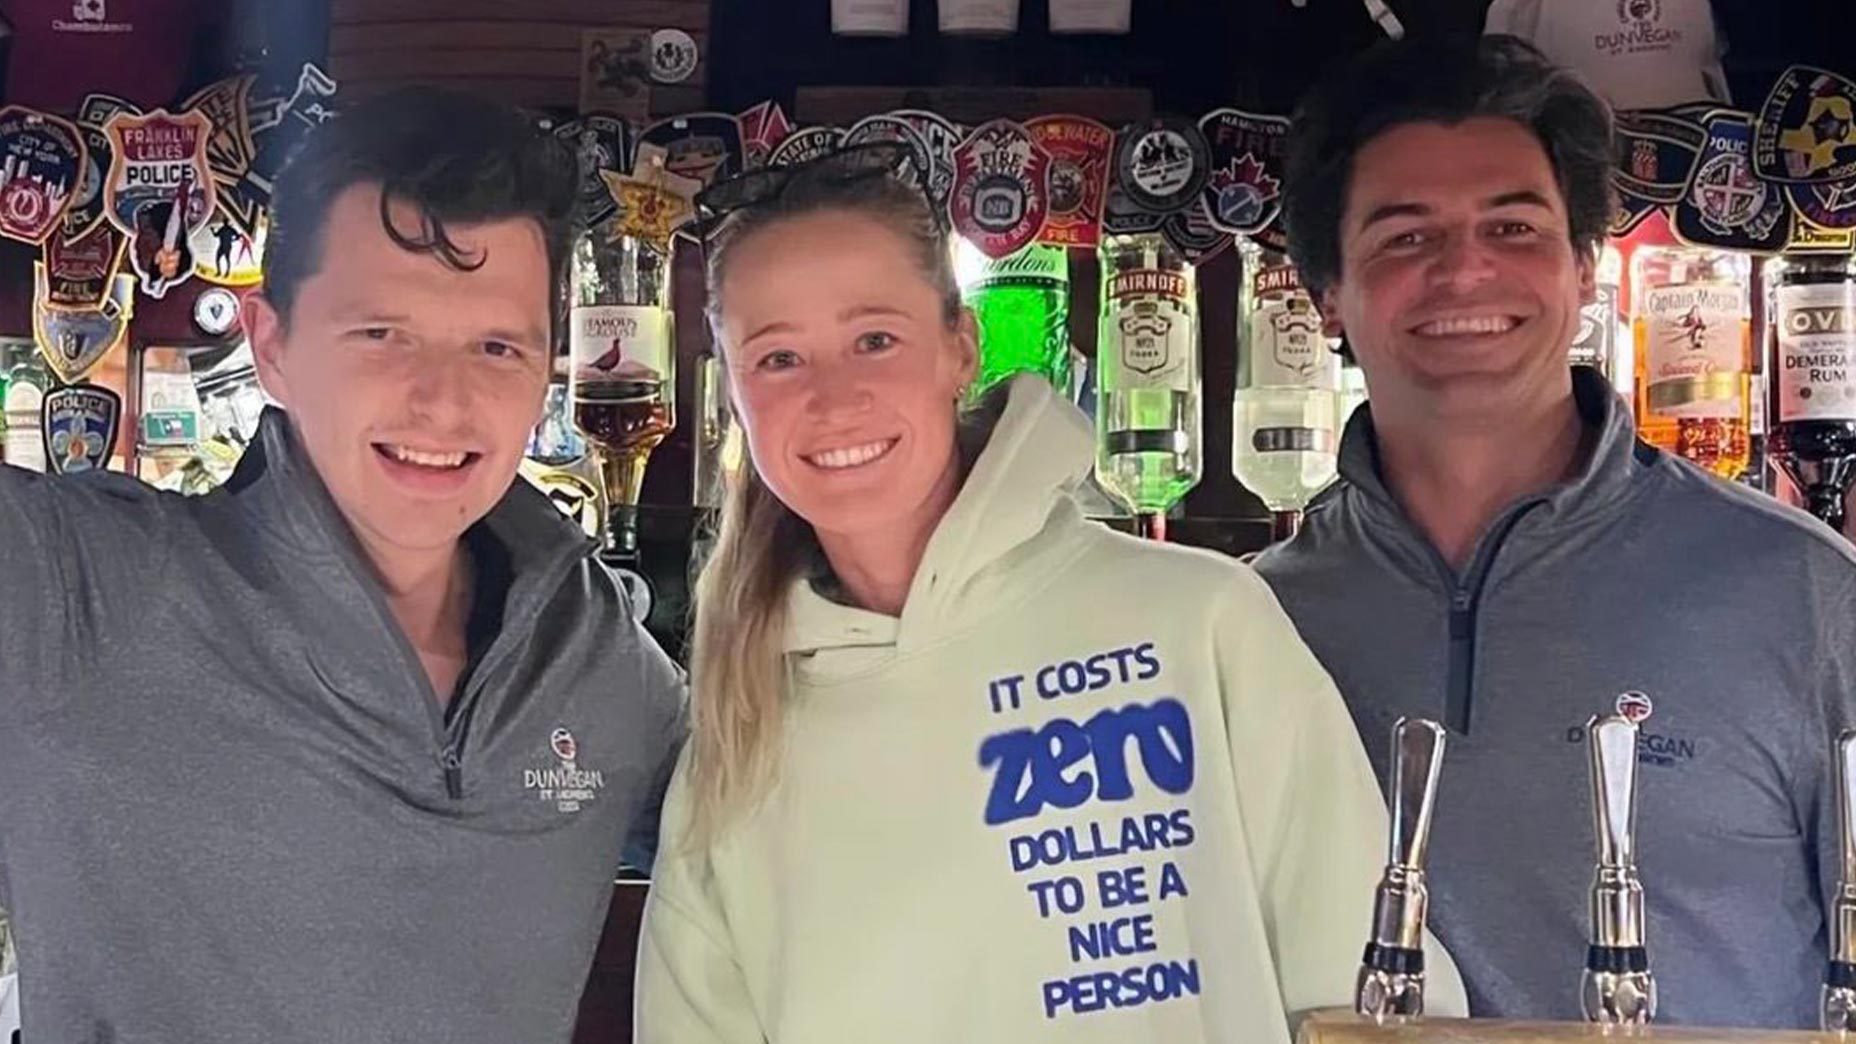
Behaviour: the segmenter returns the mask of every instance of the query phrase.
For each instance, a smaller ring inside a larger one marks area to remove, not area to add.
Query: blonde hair
[[[790,677],[785,653],[788,595],[793,582],[817,570],[824,557],[812,527],[777,498],[760,477],[750,456],[728,480],[715,545],[696,582],[692,637],[691,842],[702,844],[761,799],[775,778],[785,692]],[[909,243],[922,276],[942,295],[944,318],[951,329],[964,313],[946,234],[922,193],[890,175],[832,176],[828,168],[796,172],[777,197],[729,215],[707,240],[708,321],[723,354],[721,289],[734,248],[747,238],[789,219],[826,212],[848,212],[874,219]]]

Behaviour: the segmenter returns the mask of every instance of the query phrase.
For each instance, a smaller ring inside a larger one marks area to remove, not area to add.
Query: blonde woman
[[[1083,518],[1070,494],[1092,465],[1088,422],[1036,377],[1016,377],[988,417],[962,428],[957,408],[976,369],[976,326],[958,297],[946,239],[922,197],[887,172],[882,152],[854,152],[743,183],[734,210],[708,239],[711,320],[752,460],[730,490],[716,550],[699,580],[693,668],[695,736],[673,783],[640,953],[637,1031],[644,1044],[712,1042],[1285,1042],[1296,1012],[1350,1003],[1384,842],[1384,806],[1338,693],[1249,568],[1214,554],[1135,541]],[[1434,958],[1435,1006],[1462,1009],[1452,970]]]

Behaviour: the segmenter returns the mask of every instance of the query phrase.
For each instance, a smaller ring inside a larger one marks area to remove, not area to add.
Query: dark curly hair
[[[384,188],[379,209],[384,230],[397,245],[411,252],[432,254],[455,269],[470,271],[485,261],[460,249],[447,233],[447,224],[526,218],[536,221],[544,236],[551,287],[559,286],[571,241],[578,172],[573,152],[518,108],[463,91],[421,86],[394,89],[369,98],[312,131],[275,180],[263,265],[264,294],[286,323],[302,283],[321,268],[327,215],[336,197],[355,184],[376,183]],[[413,204],[422,216],[420,227],[412,232],[394,226],[388,210],[393,201]]]
[[[1284,215],[1291,255],[1308,287],[1317,294],[1332,286],[1343,269],[1339,233],[1356,153],[1373,138],[1395,125],[1418,122],[1453,124],[1475,117],[1505,117],[1524,124],[1537,136],[1550,161],[1568,214],[1570,239],[1575,250],[1590,254],[1602,243],[1613,207],[1610,179],[1613,156],[1612,115],[1608,105],[1566,69],[1554,65],[1531,44],[1510,35],[1384,41],[1328,74],[1299,104],[1290,134],[1285,183]]]

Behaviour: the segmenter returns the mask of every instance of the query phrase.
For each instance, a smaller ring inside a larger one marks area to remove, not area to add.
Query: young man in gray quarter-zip
[[[623,594],[576,527],[514,476],[550,379],[555,299],[577,179],[572,157],[518,111],[457,93],[412,89],[366,102],[316,130],[276,184],[263,290],[242,313],[264,387],[278,403],[226,487],[196,500],[158,493],[122,476],[54,480],[0,468],[0,903],[12,912],[21,957],[23,1040],[51,1044],[324,1044],[369,1041],[492,1044],[568,1041],[628,832],[646,832],[684,724],[681,674],[633,620]]]
[[[1837,535],[1803,514],[1638,442],[1628,409],[1595,371],[1566,365],[1609,211],[1610,119],[1603,102],[1518,40],[1487,37],[1483,42],[1392,43],[1319,86],[1296,117],[1287,186],[1291,251],[1335,335],[1344,335],[1367,377],[1371,406],[1356,413],[1341,444],[1341,480],[1310,510],[1303,532],[1256,563],[1344,694],[1384,781],[1391,725],[1400,714],[1436,718],[1451,730],[1430,852],[1433,926],[1462,969],[1475,1015],[1578,1018],[1594,851],[1584,722],[1624,709],[1640,720],[1639,862],[1648,899],[1648,944],[1665,1022],[1813,1026],[1826,955],[1826,899],[1839,871],[1829,744],[1849,717],[1856,672],[1856,561]]]

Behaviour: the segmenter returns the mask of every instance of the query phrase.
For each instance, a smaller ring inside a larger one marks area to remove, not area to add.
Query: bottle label
[[[1697,419],[1739,419],[1743,414],[1742,396],[1746,394],[1745,307],[1742,287],[1726,284],[1693,284],[1648,288],[1643,306],[1647,338],[1647,395],[1650,412],[1663,417]]]
[[[1775,291],[1778,397],[1778,419],[1780,423],[1817,420],[1856,420],[1856,282],[1777,287]]]
[[[4,459],[7,465],[37,472],[47,471],[47,458],[44,440],[40,428],[40,416],[43,399],[43,391],[28,380],[15,380],[7,387],[4,405],[6,424],[4,443]]]
[[[575,387],[623,384],[661,385],[671,371],[671,346],[667,320],[663,309],[653,306],[605,305],[573,307],[570,316],[570,350]]]
[[[1617,324],[1617,306],[1619,289],[1616,285],[1601,283],[1597,286],[1596,301],[1581,308],[1579,331],[1569,351],[1570,362],[1574,365],[1586,365],[1606,372],[1614,352]]]
[[[1263,300],[1250,317],[1250,387],[1282,387],[1334,391],[1338,376],[1337,358],[1330,352],[1321,328],[1321,319],[1306,294]]]
[[[1068,286],[1068,257],[1064,248],[1034,244],[1004,258],[987,261],[977,284],[980,288],[995,282],[1045,281]]]
[[[1111,387],[1168,389],[1190,392],[1195,368],[1190,365],[1196,346],[1196,317],[1190,304],[1188,280],[1180,273],[1160,270],[1133,270],[1114,275],[1109,290],[1117,351],[1109,354],[1120,370]]]

